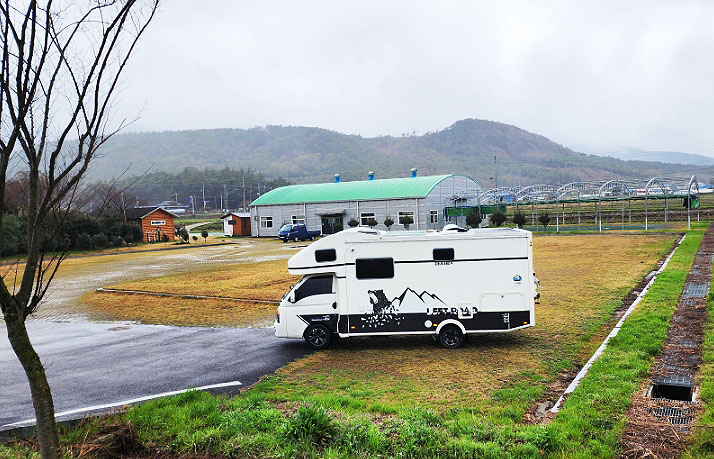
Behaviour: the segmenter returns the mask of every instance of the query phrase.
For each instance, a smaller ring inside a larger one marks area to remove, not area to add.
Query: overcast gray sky
[[[437,1],[292,1],[166,0],[132,61],[119,109],[129,115],[144,106],[141,118],[131,130],[170,130],[225,127],[242,128],[271,124],[315,126],[366,136],[436,131],[468,116],[513,124],[579,150],[617,148],[623,146],[714,155],[714,1]]]

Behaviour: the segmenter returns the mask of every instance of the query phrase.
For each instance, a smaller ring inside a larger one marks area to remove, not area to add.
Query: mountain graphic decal
[[[388,325],[397,326],[401,324],[404,319],[403,313],[425,313],[430,310],[447,306],[437,295],[424,291],[421,294],[410,288],[406,288],[401,294],[390,301],[385,294],[383,290],[368,290],[369,298],[373,311],[360,318],[364,328],[371,328],[378,329]]]

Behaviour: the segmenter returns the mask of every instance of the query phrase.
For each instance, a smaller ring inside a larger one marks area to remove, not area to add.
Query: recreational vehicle
[[[309,245],[293,256],[288,263],[289,273],[304,276],[281,300],[274,324],[276,337],[303,338],[312,348],[323,349],[336,337],[406,334],[432,334],[446,348],[457,348],[462,344],[466,333],[504,332],[535,326],[534,304],[539,295],[538,281],[533,271],[532,234],[528,231],[506,228],[467,230],[448,224],[442,231],[410,232],[386,232],[363,228],[350,229],[331,235]]]

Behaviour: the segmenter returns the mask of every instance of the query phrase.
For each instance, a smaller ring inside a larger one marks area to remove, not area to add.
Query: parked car
[[[286,242],[289,240],[297,242],[297,241],[312,240],[321,235],[320,230],[312,231],[308,230],[305,224],[285,224],[280,229],[278,238]]]

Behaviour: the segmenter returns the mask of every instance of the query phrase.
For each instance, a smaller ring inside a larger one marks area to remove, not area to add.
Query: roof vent
[[[334,183],[340,183],[340,174],[335,174],[334,177]]]
[[[417,177],[417,170],[416,168],[412,168],[411,171],[411,176],[412,178]]]
[[[368,180],[375,180],[375,175],[374,171],[370,171],[368,174]]]

